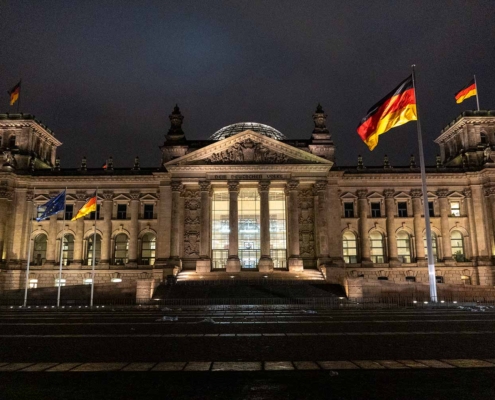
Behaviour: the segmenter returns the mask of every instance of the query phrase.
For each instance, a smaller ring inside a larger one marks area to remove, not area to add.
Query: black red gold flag
[[[372,107],[371,107],[366,116],[362,119],[360,124],[357,129],[358,134],[369,148],[372,151],[378,143],[378,136],[393,128],[404,124],[410,121],[417,120],[417,115],[415,93],[413,85],[412,75],[403,81],[391,92]]]
[[[8,93],[10,96],[10,105],[13,105],[19,98],[21,86],[21,81],[19,81],[12,89],[8,91]]]
[[[474,77],[465,87],[455,94],[456,103],[461,103],[466,99],[473,96],[477,95],[477,89],[475,79],[474,81]]]

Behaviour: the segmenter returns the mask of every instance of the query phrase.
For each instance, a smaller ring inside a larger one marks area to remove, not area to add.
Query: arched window
[[[12,149],[16,147],[16,137],[15,135],[11,135],[9,138],[8,146],[11,150]]]
[[[375,263],[383,263],[385,262],[384,257],[384,243],[382,234],[376,231],[372,232],[369,236],[370,238],[371,252],[371,260]]]
[[[142,237],[141,256],[141,260],[140,264],[145,265],[154,265],[155,261],[156,240],[156,236],[152,233],[147,233]]]
[[[86,255],[87,265],[93,265],[93,247],[94,235],[92,234],[88,239],[87,251]],[[95,265],[97,265],[101,257],[101,236],[98,234],[96,234],[96,244],[94,248],[95,254]]]
[[[65,266],[70,265],[73,260],[74,252],[74,236],[71,234],[66,234],[63,239],[62,260],[62,264]]]
[[[464,244],[462,233],[458,231],[452,231],[451,234],[451,244],[452,254],[455,260],[459,262],[465,261],[465,257]]]
[[[123,234],[120,234],[115,237],[114,254],[114,265],[125,265],[128,261],[128,250],[129,244],[127,235]]]
[[[411,256],[410,237],[408,233],[403,231],[402,231],[397,234],[397,246],[398,258],[400,262],[405,263],[411,263]]]
[[[34,248],[32,262],[33,265],[43,265],[46,259],[47,243],[47,236],[44,234],[40,234],[35,237],[34,242]]]
[[[487,144],[488,142],[486,133],[482,132],[480,134],[480,143],[483,144]]]
[[[352,232],[346,231],[343,235],[343,258],[345,263],[357,263],[357,243],[356,236]]]
[[[438,261],[439,260],[438,256],[437,237],[435,233],[433,232],[431,233],[432,237],[432,246],[434,261]],[[425,256],[426,257],[428,257],[428,253],[427,244],[426,238],[424,238]]]

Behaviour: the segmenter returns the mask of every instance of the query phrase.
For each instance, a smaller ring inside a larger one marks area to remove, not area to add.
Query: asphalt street
[[[112,309],[108,307],[94,310],[80,309],[7,309],[0,312],[0,399],[41,398],[107,398],[157,398],[163,395],[179,398],[259,399],[374,398],[439,398],[495,399],[495,309],[369,310],[326,310],[247,307],[243,309]]]

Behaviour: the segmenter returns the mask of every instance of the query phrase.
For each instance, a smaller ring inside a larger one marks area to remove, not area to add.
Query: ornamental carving
[[[259,181],[258,188],[259,193],[264,192],[268,192],[270,187],[270,181]]]
[[[470,188],[466,188],[465,190],[464,188],[463,194],[464,194],[466,198],[471,198],[472,196],[472,190]]]
[[[10,191],[6,189],[0,189],[0,199],[14,200],[13,199],[13,192]]]
[[[205,192],[209,192],[211,188],[211,183],[208,181],[199,181],[200,191]]]
[[[314,206],[314,197],[312,189],[304,189],[299,192],[298,201],[299,238],[301,256],[306,257],[314,257],[315,255],[314,227],[315,218],[314,217],[315,213]]]
[[[190,256],[188,257],[195,256],[199,256],[199,246],[200,242],[199,238],[200,236],[198,231],[187,231],[184,235],[184,250],[185,256]]]
[[[8,150],[3,152],[4,163],[3,166],[6,167],[16,168],[17,167],[17,163],[14,157],[14,156],[10,150]]]
[[[437,196],[440,198],[444,198],[448,196],[449,192],[449,190],[447,189],[440,189],[438,190],[437,191]]]
[[[410,192],[411,197],[414,198],[421,198],[422,196],[422,190],[420,189],[412,189]]]
[[[108,201],[109,200],[113,200],[114,195],[113,192],[109,191],[104,191],[102,195],[103,199]]]
[[[183,190],[181,194],[182,197],[188,199],[199,199],[200,197],[200,191],[196,190]]]
[[[325,191],[328,185],[329,184],[325,181],[316,181],[314,185],[314,190],[316,193],[320,192]]]
[[[395,190],[393,189],[385,189],[383,192],[385,198],[393,198],[395,193]]]
[[[183,187],[182,183],[179,181],[172,181],[171,184],[171,188],[173,192],[178,192],[182,191]]]
[[[299,185],[299,182],[295,180],[291,180],[287,182],[287,187],[289,191],[296,191]]]
[[[230,181],[229,180],[228,185],[229,192],[239,192],[239,182],[237,181]]]
[[[300,250],[301,256],[306,257],[314,257],[314,251],[315,253],[314,244],[314,236],[312,231],[302,230],[300,230]]]
[[[199,256],[200,226],[200,215],[201,211],[200,190],[184,190],[183,195],[184,199],[184,256],[194,258]]]
[[[76,194],[76,199],[79,201],[85,201],[87,197],[87,193],[84,191],[77,191]]]
[[[28,191],[26,194],[26,200],[29,202],[33,201],[34,196],[34,192],[32,191]]]
[[[356,194],[359,200],[360,199],[366,199],[367,197],[367,193],[368,191],[366,189],[356,190]]]
[[[139,191],[132,191],[131,190],[130,195],[131,200],[139,200],[140,195]]]
[[[234,163],[249,163],[272,164],[286,163],[289,158],[284,154],[278,153],[273,151],[264,145],[249,138],[241,142],[236,143],[231,147],[223,151],[217,153],[213,153],[210,157],[205,159],[205,161],[211,164]]]

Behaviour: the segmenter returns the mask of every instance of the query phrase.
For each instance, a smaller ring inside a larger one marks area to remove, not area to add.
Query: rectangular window
[[[66,286],[66,279],[55,279],[55,287],[62,286]]]
[[[347,218],[354,218],[354,203],[352,202],[344,202],[344,217]]]
[[[270,190],[269,195],[270,227],[270,255],[274,264],[274,268],[287,268],[286,240],[287,232],[286,218],[285,199],[285,193],[281,190]]]
[[[29,282],[29,288],[37,288],[38,286],[38,279],[30,279]]]
[[[461,215],[460,212],[460,202],[456,201],[454,201],[450,203],[451,209],[451,215],[459,217]]]
[[[376,202],[372,202],[374,203],[371,203],[371,217],[373,218],[377,218],[381,217],[381,210],[380,203]]]
[[[154,205],[152,204],[144,204],[144,216],[143,214],[144,219],[153,219],[154,217]]]
[[[242,268],[251,269],[256,268],[260,257],[260,197],[257,189],[241,189],[238,198],[238,239],[239,257]]]
[[[228,256],[229,242],[229,193],[226,191],[215,191],[212,200],[212,231],[211,235],[212,239],[212,269],[225,269]]]
[[[434,217],[435,216],[434,209],[434,202],[428,202],[428,207],[429,215],[430,217]]]
[[[398,217],[406,217],[408,216],[407,203],[408,202],[399,202],[398,205]]]
[[[127,205],[125,204],[118,204],[117,207],[117,219],[126,219],[127,215]]]
[[[95,218],[95,214],[96,213],[92,212],[85,218],[92,220],[96,219]],[[97,204],[97,214],[96,218],[99,219],[100,219],[100,204]]]
[[[92,283],[92,279],[90,278],[87,278],[83,279],[83,284],[86,285],[91,285]]]
[[[72,219],[73,217],[73,212],[74,206],[71,204],[66,204],[65,207],[65,220],[68,221]]]

